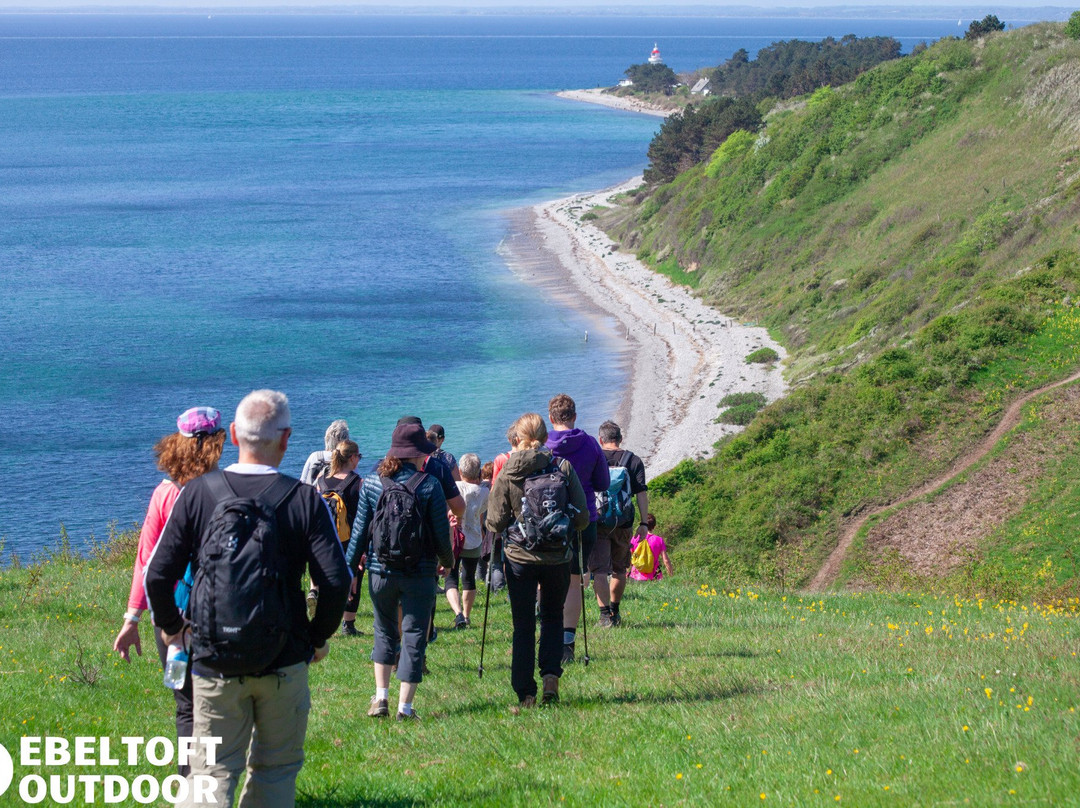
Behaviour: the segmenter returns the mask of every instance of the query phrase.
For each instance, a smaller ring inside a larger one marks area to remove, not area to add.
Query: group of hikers
[[[471,627],[479,573],[491,591],[505,585],[512,616],[511,684],[521,709],[557,703],[564,666],[574,662],[587,576],[591,577],[603,629],[619,626],[627,576],[649,581],[673,570],[663,539],[653,533],[644,463],[622,445],[622,430],[611,420],[601,425],[597,439],[576,428],[576,405],[568,395],[558,394],[549,401],[550,430],[539,413],[524,413],[506,431],[509,449],[484,465],[474,452],[457,459],[443,448],[444,428],[409,415],[398,420],[383,460],[364,478],[355,472],[362,457],[343,420],[327,428],[324,450],[310,454],[299,481],[277,471],[291,438],[289,403],[283,392],[257,389],[240,402],[227,436],[239,449],[238,462],[218,471],[226,434],[218,409],[196,406],[179,415],[177,429],[154,446],[159,468],[168,476],[155,489],[141,530],[127,609],[113,648],[128,662],[131,648],[142,654],[138,624],[147,608],[151,610],[156,647],[175,699],[177,737],[220,737],[215,756],[200,746],[180,774],[209,776],[218,787],[211,802],[195,789],[189,804],[231,805],[241,774],[247,770],[240,806],[293,806],[309,711],[308,666],[324,660],[335,632],[354,637],[364,572],[372,605],[374,691],[367,714],[375,718],[390,716],[389,682],[394,671],[400,683],[395,713],[399,721],[418,721],[413,700],[426,672],[426,647],[435,636],[437,586],[440,576],[456,630]]]

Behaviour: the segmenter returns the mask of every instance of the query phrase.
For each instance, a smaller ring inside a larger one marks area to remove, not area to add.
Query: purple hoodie
[[[595,494],[596,490],[606,490],[610,484],[609,469],[606,458],[598,442],[584,431],[576,428],[568,431],[558,430],[550,431],[546,444],[555,457],[568,460],[577,474],[584,490],[590,515],[590,522],[597,521]]]

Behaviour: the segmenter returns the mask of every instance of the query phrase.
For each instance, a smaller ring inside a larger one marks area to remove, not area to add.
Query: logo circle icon
[[[13,761],[7,749],[0,743],[0,797],[6,792],[12,781],[14,772]]]

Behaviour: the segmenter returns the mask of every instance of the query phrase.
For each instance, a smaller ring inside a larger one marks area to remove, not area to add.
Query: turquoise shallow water
[[[533,18],[81,16],[26,16],[0,18],[0,374],[0,535],[22,554],[55,540],[64,521],[77,545],[105,533],[110,519],[126,525],[140,519],[157,476],[149,449],[187,405],[211,404],[228,414],[250,388],[268,386],[287,391],[294,407],[294,441],[283,468],[295,473],[331,418],[347,417],[367,459],[379,457],[395,419],[408,412],[445,424],[451,451],[497,452],[507,422],[562,390],[577,397],[584,427],[592,428],[615,411],[625,379],[612,345],[599,334],[583,343],[583,316],[547,303],[510,273],[495,249],[508,232],[503,210],[578,190],[611,184],[639,172],[659,120],[563,101],[549,91],[613,83],[629,63],[642,60],[656,37],[676,70],[717,63],[739,47],[755,50],[780,37],[888,33],[888,24],[869,21],[737,21]],[[905,46],[952,31],[951,22],[904,22]]]

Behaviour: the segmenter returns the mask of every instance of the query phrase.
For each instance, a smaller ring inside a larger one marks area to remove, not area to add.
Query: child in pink
[[[673,575],[673,570],[667,550],[665,540],[660,536],[652,533],[656,525],[655,517],[650,512],[645,521],[649,531],[646,538],[654,558],[654,567],[651,573],[643,573],[631,566],[630,577],[634,580],[660,580],[663,576],[660,567],[661,560],[668,575]],[[631,552],[635,551],[641,539],[636,535],[631,539]]]

